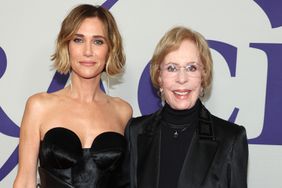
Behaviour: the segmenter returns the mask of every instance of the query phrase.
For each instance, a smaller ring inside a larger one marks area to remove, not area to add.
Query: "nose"
[[[87,57],[89,57],[93,55],[93,48],[91,43],[87,42],[84,44],[84,55]]]
[[[176,81],[181,84],[186,84],[184,83],[188,82],[188,76],[186,71],[184,70],[186,69],[180,69],[178,73],[177,72],[177,76]]]

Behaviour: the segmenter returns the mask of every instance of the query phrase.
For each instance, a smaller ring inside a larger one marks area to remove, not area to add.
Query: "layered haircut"
[[[184,40],[189,40],[195,43],[199,52],[201,63],[203,67],[201,75],[202,75],[202,79],[201,84],[202,88],[205,89],[209,87],[211,83],[212,77],[212,70],[213,64],[210,50],[207,42],[203,36],[199,33],[188,28],[184,27],[174,27],[166,33],[161,39],[157,45],[154,52],[153,56],[151,60],[150,74],[152,83],[155,88],[159,89],[160,87],[158,80],[160,73],[160,67],[166,55],[171,52],[178,49]]]
[[[78,30],[82,22],[87,18],[91,18],[96,17],[103,23],[106,34],[106,41],[109,48],[107,61],[106,63],[105,70],[108,75],[115,75],[123,71],[123,68],[125,64],[125,56],[122,43],[122,39],[115,20],[112,14],[106,9],[100,6],[95,6],[87,4],[83,4],[78,6],[71,10],[71,11],[62,22],[61,28],[57,38],[55,51],[51,58],[52,61],[54,61],[54,66],[57,71],[63,74],[66,74],[71,71],[71,66],[68,47],[70,42]]]

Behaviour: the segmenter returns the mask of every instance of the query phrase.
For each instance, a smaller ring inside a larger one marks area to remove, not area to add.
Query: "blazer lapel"
[[[185,158],[181,172],[179,178],[178,184],[178,188],[199,187],[205,179],[205,178],[210,167],[217,149],[217,144],[213,130],[213,125],[211,119],[211,115],[203,105],[200,112],[199,125],[194,134],[191,143],[190,147]]]
[[[160,123],[161,115],[160,117],[161,110],[157,112],[157,113],[153,120],[145,126],[143,133],[139,134],[138,137],[138,152],[137,150],[138,154],[137,153],[138,158],[137,177],[138,187],[143,188],[157,188],[158,186],[159,173],[160,153],[160,144],[161,138]]]

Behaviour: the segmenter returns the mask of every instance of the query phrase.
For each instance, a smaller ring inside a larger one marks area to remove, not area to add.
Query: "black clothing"
[[[234,124],[219,118],[213,115],[201,104],[199,110],[198,123],[193,133],[189,148],[187,149],[179,174],[176,188],[247,188],[247,183],[248,146],[245,128]],[[159,184],[160,180],[161,169],[166,168],[162,165],[169,165],[161,162],[163,154],[161,156],[161,143],[165,138],[161,136],[162,126],[162,109],[152,114],[131,119],[127,125],[125,135],[129,142],[129,150],[127,157],[130,162],[128,175],[130,179],[130,188],[160,188]],[[178,153],[173,154],[178,156]],[[127,168],[124,168],[126,173]]]
[[[201,105],[199,100],[191,109],[185,110],[177,110],[173,109],[166,103],[164,107],[161,116],[162,116],[161,125],[161,142],[160,165],[160,169],[159,188],[168,188],[177,187],[178,178],[187,152],[191,142],[192,136],[198,122],[200,105]]]
[[[93,142],[91,148],[82,148],[81,142],[76,134],[70,130],[61,127],[57,127],[49,130],[45,135],[40,145],[39,156],[40,164],[39,171],[41,182],[41,187],[44,188],[111,188],[115,187],[115,172],[119,165],[122,157],[125,151],[126,143],[124,136],[118,133],[112,132],[105,132],[97,136]]]

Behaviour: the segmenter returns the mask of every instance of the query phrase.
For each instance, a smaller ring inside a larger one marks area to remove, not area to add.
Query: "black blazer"
[[[245,128],[226,121],[214,116],[202,105],[200,112],[199,124],[195,131],[189,148],[185,158],[179,178],[177,188],[247,188],[247,183],[248,146]],[[161,110],[152,114],[131,119],[127,126],[125,134],[129,142],[129,152],[126,161],[129,162],[130,188],[159,188],[159,175],[161,132],[160,130]]]

